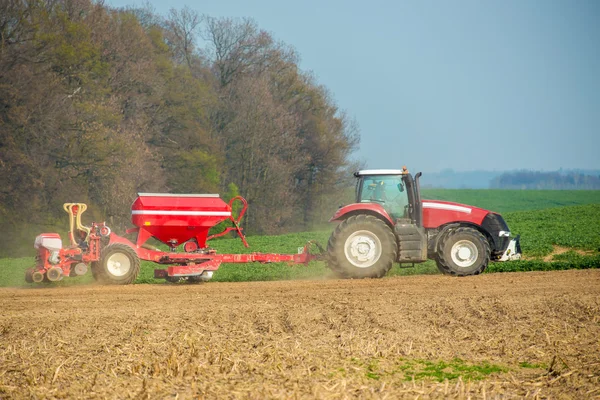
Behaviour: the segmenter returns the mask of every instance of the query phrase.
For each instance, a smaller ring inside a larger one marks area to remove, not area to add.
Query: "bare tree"
[[[169,16],[165,22],[165,39],[173,51],[176,61],[187,64],[191,68],[195,50],[196,50],[196,38],[201,22],[202,18],[196,11],[191,9],[188,5],[181,10],[171,8],[169,12]]]
[[[209,59],[213,64],[221,86],[225,87],[238,77],[250,73],[257,76],[269,70],[273,71],[277,65],[281,67],[297,61],[296,53],[290,48],[280,43],[275,42],[269,33],[258,28],[254,20],[246,18],[240,20],[229,18],[219,18],[205,17],[206,23],[201,36],[210,44],[207,50]]]

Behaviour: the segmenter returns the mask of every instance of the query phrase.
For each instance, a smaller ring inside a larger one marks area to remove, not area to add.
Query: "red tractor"
[[[506,223],[501,215],[480,208],[456,203],[421,199],[419,183],[420,172],[413,177],[405,167],[401,170],[363,170],[353,174],[358,178],[356,188],[356,203],[341,207],[330,221],[341,221],[330,237],[327,248],[329,267],[341,277],[350,278],[376,278],[384,276],[395,263],[406,264],[422,263],[428,259],[434,259],[441,273],[458,276],[475,275],[483,272],[490,261],[504,261],[520,259],[521,251],[518,236],[513,239]]]

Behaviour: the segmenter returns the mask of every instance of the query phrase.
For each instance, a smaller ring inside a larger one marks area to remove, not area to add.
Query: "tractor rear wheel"
[[[373,216],[367,215],[358,215],[350,217],[338,225],[330,237],[327,247],[329,268],[343,278],[382,278],[391,268],[396,258],[398,249],[396,239],[392,229],[381,220]]]
[[[438,269],[444,274],[460,276],[476,275],[482,273],[486,268],[490,259],[490,247],[488,241],[480,232],[475,229],[466,227],[460,227],[449,232],[442,237],[438,245],[438,249],[435,259]]]
[[[102,249],[100,261],[92,263],[91,267],[94,278],[99,282],[105,284],[119,284],[121,285],[133,283],[136,279],[140,270],[140,260],[136,253],[130,246],[119,243],[113,243]]]

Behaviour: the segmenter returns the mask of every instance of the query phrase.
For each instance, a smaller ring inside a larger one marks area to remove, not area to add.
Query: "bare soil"
[[[578,254],[584,256],[588,256],[594,254],[594,251],[588,251],[560,246],[555,245],[554,244],[552,253],[544,257],[543,260],[545,262],[549,262],[553,261],[554,257],[554,256],[558,255],[563,254],[569,251],[574,251]]]
[[[0,290],[0,398],[354,398],[600,398],[600,270],[489,274],[465,278],[438,276],[416,276],[369,280],[293,281],[188,285],[91,286]],[[495,365],[502,369],[476,377],[443,375],[441,380],[424,367],[458,359],[465,367]],[[411,366],[422,366],[419,376]]]

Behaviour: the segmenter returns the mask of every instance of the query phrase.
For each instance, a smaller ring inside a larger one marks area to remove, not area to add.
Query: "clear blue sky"
[[[600,170],[600,0],[451,0],[377,1],[308,0],[298,1],[272,0],[217,0],[209,2],[182,0],[161,1],[149,0],[158,13],[165,15],[170,7],[181,8],[187,5],[201,13],[216,17],[250,17],[276,38],[294,47],[301,57],[301,69],[313,72],[319,82],[330,90],[338,106],[357,120],[361,130],[361,146],[354,156],[372,168],[397,168],[406,163],[411,169],[431,172],[449,168],[461,171],[527,169],[549,170],[579,168]],[[106,0],[111,6],[142,5],[140,0]]]

